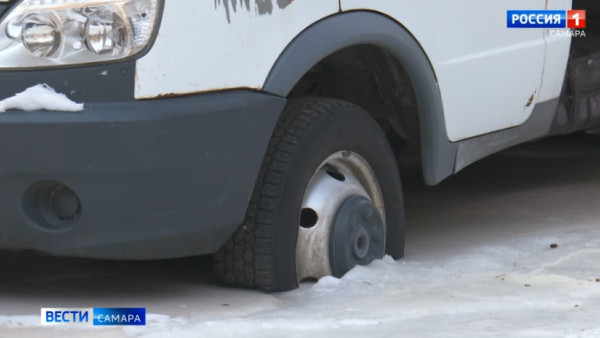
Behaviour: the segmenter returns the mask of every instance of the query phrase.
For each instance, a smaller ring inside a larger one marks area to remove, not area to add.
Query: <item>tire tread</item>
[[[358,106],[348,102],[334,99],[318,98],[304,98],[289,101],[277,124],[269,143],[249,204],[244,222],[231,237],[214,256],[214,271],[217,282],[223,285],[259,289],[265,291],[282,291],[289,287],[279,286],[276,268],[277,212],[280,206],[282,190],[286,181],[286,174],[290,167],[295,153],[301,141],[319,120],[331,118],[341,108],[362,111]]]

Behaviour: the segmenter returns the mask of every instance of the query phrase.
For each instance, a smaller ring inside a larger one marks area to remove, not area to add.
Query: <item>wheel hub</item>
[[[385,226],[381,218],[377,209],[371,201],[363,196],[353,196],[344,201],[338,212],[332,225],[330,241],[330,259],[332,274],[337,277],[340,277],[355,266],[368,264],[377,258],[382,257],[385,251],[385,245],[384,236]]]

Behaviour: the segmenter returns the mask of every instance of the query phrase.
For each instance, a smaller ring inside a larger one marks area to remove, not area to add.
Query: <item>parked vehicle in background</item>
[[[57,255],[118,259],[156,259],[205,254],[215,255],[215,277],[222,284],[276,291],[293,289],[301,279],[343,274],[357,264],[366,264],[386,254],[401,259],[404,248],[404,210],[399,165],[419,161],[426,183],[435,184],[485,156],[532,139],[600,126],[600,4],[590,0],[548,0],[487,2],[471,0],[423,2],[380,0],[208,0],[72,0],[68,1],[0,0],[0,100],[0,160],[0,248],[37,250]],[[508,10],[565,11],[573,8],[586,10],[587,17],[561,17],[585,21],[585,28],[507,28]]]

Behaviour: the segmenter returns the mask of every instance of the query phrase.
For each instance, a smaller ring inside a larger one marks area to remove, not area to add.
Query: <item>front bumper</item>
[[[146,101],[98,102],[86,103],[85,111],[77,113],[38,111],[34,112],[11,111],[0,115],[0,249],[30,249],[59,255],[119,259],[148,259],[178,257],[216,252],[242,222],[271,133],[285,103],[284,99],[256,92],[240,90],[236,91]],[[64,226],[46,223],[38,209],[48,197],[38,187],[54,183],[68,186],[77,196],[80,203],[77,219],[65,220]]]

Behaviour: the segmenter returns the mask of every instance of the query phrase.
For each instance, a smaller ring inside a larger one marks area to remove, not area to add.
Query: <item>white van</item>
[[[0,162],[0,249],[35,250],[57,255],[117,259],[155,259],[215,253],[215,276],[220,283],[272,291],[292,289],[303,279],[330,275],[341,276],[356,264],[365,264],[385,254],[402,258],[404,245],[404,209],[398,164],[418,157],[426,183],[434,185],[477,160],[512,145],[549,135],[600,126],[600,5],[594,0],[475,1],[311,0],[0,0],[0,111]],[[509,10],[529,11],[514,20],[544,20],[526,13],[553,10],[560,15],[572,7],[588,11],[571,17],[579,28],[511,28]]]

